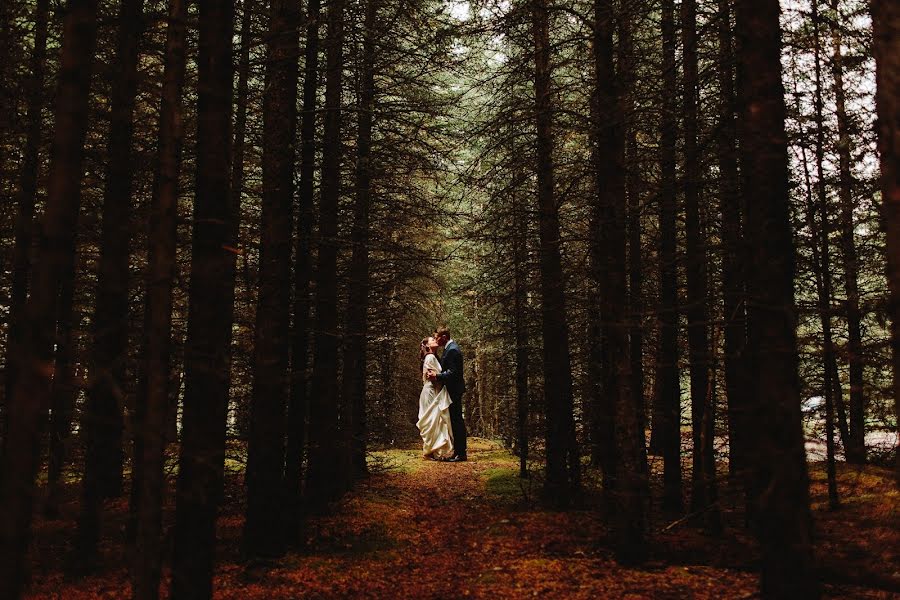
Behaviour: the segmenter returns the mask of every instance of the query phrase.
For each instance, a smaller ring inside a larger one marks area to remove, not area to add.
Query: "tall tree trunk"
[[[263,193],[258,307],[256,317],[254,381],[247,469],[247,516],[244,532],[244,551],[251,556],[273,557],[283,553],[281,493],[284,473],[285,399],[288,392],[291,244],[293,205],[296,114],[299,46],[299,5],[287,0],[272,0],[268,38],[266,81],[263,109]]]
[[[746,364],[743,359],[746,342],[746,310],[743,262],[745,247],[743,242],[741,200],[738,178],[738,165],[735,115],[736,111],[734,92],[733,41],[730,0],[718,0],[718,77],[720,89],[720,108],[717,149],[717,159],[720,177],[719,191],[722,217],[722,286],[724,326],[724,370],[728,417],[729,473],[733,479],[739,480],[746,465],[746,441],[739,437],[748,429],[740,423],[746,416],[748,398],[746,394],[747,384]]]
[[[613,434],[616,444],[613,470],[612,501],[616,552],[619,560],[627,563],[642,562],[646,556],[646,501],[649,491],[644,450],[644,436],[630,389],[631,378],[628,336],[626,282],[626,207],[624,169],[625,138],[619,88],[614,68],[613,23],[613,3],[608,0],[594,0],[595,29],[593,42],[598,128],[594,153],[598,195],[596,209],[598,213],[599,237],[606,263],[601,288],[601,313],[604,327],[603,366],[604,392],[613,406]]]
[[[137,86],[137,69],[140,39],[143,31],[143,0],[123,0],[120,6],[115,78],[111,89],[108,157],[102,214],[102,226],[97,294],[93,322],[92,365],[83,425],[86,436],[86,449],[81,508],[72,559],[88,570],[96,558],[103,499],[120,495],[122,490],[124,408],[126,359],[128,355],[129,251],[131,236],[130,214],[132,209],[131,192],[134,166],[132,159],[133,116]]]
[[[664,462],[664,509],[670,512],[680,512],[682,508],[680,427],[681,417],[677,330],[678,326],[678,274],[676,250],[676,219],[677,209],[675,183],[675,167],[676,135],[675,114],[676,80],[674,0],[662,0],[663,70],[663,106],[660,147],[661,157],[660,242],[660,305],[659,312],[660,344],[657,365],[657,387],[652,423],[651,448],[662,453]]]
[[[752,516],[761,548],[761,590],[764,597],[818,597],[812,552],[808,482],[801,424],[797,363],[796,316],[794,304],[794,252],[790,221],[789,181],[784,96],[781,74],[781,37],[778,0],[738,0],[736,7],[736,29],[738,42],[741,160],[743,171],[743,188],[748,196],[745,235],[752,252],[748,278],[750,295],[748,348],[753,385],[748,425],[753,434],[752,475],[749,483],[755,505]]]
[[[888,312],[891,319],[891,338],[893,381],[893,394],[898,426],[900,426],[900,6],[890,0],[872,0],[871,5],[876,73],[876,102],[878,118],[878,147],[880,156],[881,178],[882,212],[886,230],[887,262],[886,274],[890,291]],[[896,466],[897,484],[900,488],[900,453],[898,453]]]
[[[830,314],[828,309],[830,305],[823,276],[819,236],[823,230],[816,220],[817,209],[813,194],[813,185],[805,146],[801,146],[801,161],[805,187],[807,208],[806,216],[812,244],[812,259],[818,302],[818,310],[823,332],[823,394],[826,411],[825,419],[826,441],[826,464],[828,495],[831,508],[836,508],[838,504],[835,461],[834,419],[833,410],[835,393],[840,394],[839,383],[832,379],[832,365],[836,369],[833,353],[829,354],[830,343],[832,339]],[[797,114],[801,114],[799,94],[795,88],[794,93]],[[792,77],[796,87],[796,76]],[[801,138],[805,135],[801,129]]]
[[[862,353],[860,300],[858,278],[859,267],[854,234],[854,221],[853,176],[851,170],[851,143],[843,77],[842,38],[840,28],[841,21],[838,2],[831,0],[833,15],[831,30],[833,48],[832,63],[838,132],[839,180],[839,195],[841,216],[840,235],[840,244],[844,265],[844,283],[847,296],[846,303],[850,396],[849,409],[849,437],[845,447],[847,462],[854,464],[864,464],[866,459],[865,434],[865,403],[863,374],[864,364]]]
[[[251,38],[252,23],[258,4],[249,0],[243,0],[241,4],[240,49],[238,61],[237,85],[235,103],[234,130],[231,169],[231,178],[232,210],[235,218],[232,224],[232,236],[229,245],[239,254],[241,205],[245,184],[245,154],[247,123],[250,69],[250,50],[254,42]],[[236,415],[236,427],[241,438],[246,439],[249,427],[249,403],[241,399],[234,408]],[[237,287],[248,287],[252,284],[244,272],[243,282],[238,277],[235,260],[235,285],[230,288],[228,302],[233,308],[237,297]],[[247,352],[240,343],[234,344],[232,332],[229,332],[229,352]],[[231,373],[229,369],[229,391]]]
[[[619,20],[619,50],[620,78],[623,88],[620,96],[625,129],[625,160],[623,168],[626,172],[628,268],[628,307],[632,325],[630,329],[630,366],[631,378],[630,387],[639,422],[644,460],[646,462],[646,446],[645,433],[647,424],[644,391],[645,382],[643,360],[643,314],[644,308],[642,251],[641,247],[642,227],[641,222],[643,186],[638,165],[638,129],[635,111],[637,106],[634,96],[636,59],[634,55],[632,24],[636,17],[621,10],[622,14]]]
[[[300,172],[296,244],[294,263],[294,286],[293,327],[291,343],[291,380],[288,410],[284,499],[285,529],[289,544],[301,540],[300,529],[302,518],[301,491],[303,452],[305,442],[307,403],[307,379],[308,375],[311,261],[310,254],[313,225],[316,113],[318,72],[320,1],[310,0],[307,6],[307,19],[302,109],[300,132]]]
[[[19,181],[18,208],[15,231],[5,363],[5,386],[4,401],[8,403],[12,397],[15,384],[16,366],[19,355],[27,295],[31,248],[34,228],[34,212],[38,187],[39,159],[41,140],[41,113],[44,103],[44,94],[47,47],[49,0],[37,0],[34,16],[34,45],[30,62],[30,76],[27,81],[26,138]],[[3,437],[5,443],[7,433],[4,428]]]
[[[518,201],[515,208],[515,230],[513,234],[514,287],[513,294],[513,334],[515,341],[516,426],[516,444],[519,456],[519,476],[526,479],[529,475],[527,465],[529,450],[529,434],[528,425],[529,403],[529,384],[528,380],[529,358],[529,335],[527,311],[528,275],[528,257],[527,238],[528,228],[526,203]]]
[[[344,0],[337,0],[328,7],[327,22],[326,59],[325,122],[323,146],[322,187],[320,206],[318,263],[316,273],[316,310],[315,349],[309,411],[309,453],[307,479],[307,495],[311,506],[317,509],[324,508],[325,503],[338,497],[346,487],[347,477],[340,455],[340,432],[338,420],[338,403],[339,395],[337,376],[338,346],[337,289],[336,265],[339,244],[337,222],[340,193],[341,131],[341,108],[344,26]]]
[[[35,267],[31,294],[27,304],[15,388],[9,403],[9,438],[2,460],[0,487],[0,561],[0,598],[18,598],[21,592],[33,505],[34,479],[38,465],[38,451],[42,417],[48,406],[57,306],[57,283],[73,262],[70,255],[78,219],[85,136],[89,117],[89,85],[96,39],[97,0],[70,0],[67,5],[56,99],[55,124],[47,201],[42,221],[41,243]]]
[[[546,407],[546,477],[543,493],[545,501],[561,508],[569,505],[580,486],[580,459],[575,438],[571,370],[565,304],[564,281],[560,250],[559,211],[554,191],[553,134],[549,22],[548,5],[546,0],[531,0],[531,6],[535,62],[534,83],[537,142],[537,169],[544,369],[544,392]]]
[[[366,454],[367,422],[366,415],[366,384],[367,362],[365,341],[368,336],[369,258],[369,218],[372,195],[371,187],[372,173],[371,147],[372,143],[373,115],[375,104],[375,40],[378,15],[379,0],[367,0],[363,29],[362,60],[359,86],[356,177],[356,194],[351,237],[352,251],[349,273],[349,294],[346,319],[346,346],[344,352],[343,398],[349,412],[350,444],[350,464],[353,475],[359,477],[367,475]]]
[[[198,101],[197,157],[188,331],[185,353],[185,394],[183,402],[182,440],[176,496],[175,544],[173,561],[172,598],[211,598],[216,515],[222,493],[230,358],[229,348],[233,318],[234,255],[229,246],[233,238],[234,213],[229,180],[231,140],[233,7],[231,3],[201,2],[199,9]]]
[[[132,592],[134,600],[157,600],[159,593],[162,551],[162,508],[165,485],[164,470],[167,422],[172,409],[169,398],[170,385],[173,290],[176,262],[178,184],[181,167],[181,150],[184,134],[182,118],[182,97],[185,75],[186,56],[187,0],[169,0],[156,168],[151,205],[148,254],[146,310],[144,325],[144,350],[138,394],[135,454],[135,472],[133,476],[132,513],[136,518],[135,548],[141,549],[133,555]]]
[[[681,9],[683,60],[685,161],[684,172],[686,241],[687,318],[690,372],[692,435],[692,479],[691,512],[714,511],[716,487],[715,483],[713,435],[715,418],[713,397],[709,392],[711,381],[707,304],[708,296],[706,244],[702,234],[699,196],[701,187],[700,160],[698,145],[698,106],[699,84],[698,77],[696,0],[682,0]],[[720,526],[717,516],[707,513],[706,522],[715,529]]]

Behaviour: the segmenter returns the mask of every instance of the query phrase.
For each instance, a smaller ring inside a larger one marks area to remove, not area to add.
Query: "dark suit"
[[[446,386],[452,402],[449,409],[455,451],[458,456],[466,457],[466,430],[463,417],[462,397],[465,391],[465,385],[463,371],[463,357],[458,345],[452,339],[446,346],[440,361],[442,371],[437,377],[438,381]]]

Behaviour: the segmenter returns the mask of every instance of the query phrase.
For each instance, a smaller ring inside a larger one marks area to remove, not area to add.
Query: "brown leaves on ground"
[[[306,548],[267,566],[240,563],[237,552],[242,524],[238,478],[230,480],[229,500],[219,523],[220,556],[215,581],[216,599],[324,598],[655,598],[734,598],[756,596],[755,551],[748,533],[730,524],[722,538],[711,538],[689,525],[654,535],[652,560],[642,568],[624,568],[615,562],[606,544],[606,530],[599,510],[548,512],[535,503],[538,483],[517,478],[517,460],[499,446],[482,440],[470,441],[469,463],[423,462],[417,450],[393,450],[375,453],[372,476],[336,506],[330,516],[314,518],[308,524]],[[889,598],[890,578],[898,574],[897,493],[885,474],[868,468],[857,475],[849,467],[841,471],[842,491],[848,500],[838,513],[825,513],[820,505],[823,484],[813,468],[813,497],[817,523],[820,555],[830,582],[825,591],[831,597]],[[127,507],[117,502],[105,532],[103,573],[78,581],[67,581],[58,570],[62,543],[72,534],[72,520],[37,523],[30,598],[120,598],[130,596],[121,532]],[[848,574],[879,572],[889,579],[871,582],[877,589],[860,588],[860,577],[843,580],[827,565],[843,561]],[[667,523],[656,519],[653,527],[658,533]]]

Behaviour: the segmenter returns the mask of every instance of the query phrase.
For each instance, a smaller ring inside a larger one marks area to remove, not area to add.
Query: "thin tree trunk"
[[[340,193],[341,131],[341,108],[344,26],[344,0],[337,0],[329,7],[327,16],[325,116],[322,175],[322,188],[320,206],[318,263],[316,273],[316,319],[312,385],[309,410],[309,455],[307,477],[307,494],[311,507],[321,510],[327,502],[336,498],[346,489],[347,477],[340,455],[340,430],[338,420],[338,405],[339,393],[337,375],[338,345],[337,290],[336,266],[339,243],[337,218]]]
[[[839,26],[841,22],[838,3],[832,0],[831,6],[834,13],[831,31],[833,48],[832,65],[838,133],[839,179],[839,195],[841,216],[840,244],[844,265],[844,283],[847,296],[846,303],[850,395],[849,408],[849,437],[845,447],[847,462],[854,464],[862,464],[866,462],[865,429],[864,362],[862,354],[860,298],[858,279],[859,266],[854,233],[854,221],[853,176],[851,170],[851,145],[843,76],[842,38]]]
[[[257,3],[247,0],[241,2],[240,51],[238,61],[237,83],[235,105],[234,130],[231,169],[231,186],[232,202],[231,209],[236,218],[232,223],[232,236],[229,245],[237,253],[240,245],[240,226],[241,206],[245,184],[245,154],[247,123],[250,68],[250,49],[254,42],[251,38],[251,29]],[[243,439],[247,438],[249,426],[249,403],[244,399],[234,407],[238,435]],[[243,281],[238,280],[235,260],[235,284],[229,291],[228,303],[233,307],[237,298],[237,289],[240,286],[245,288],[251,285],[245,269]],[[242,346],[234,343],[232,332],[229,332],[229,352],[247,352]],[[231,373],[229,369],[229,391]]]
[[[151,204],[147,278],[147,288],[142,375],[138,397],[136,436],[135,467],[132,513],[136,519],[134,566],[132,577],[132,595],[134,600],[155,600],[159,597],[162,551],[162,508],[165,485],[164,466],[167,437],[166,427],[171,409],[169,397],[171,364],[173,287],[176,268],[177,208],[179,192],[178,188],[184,130],[181,115],[186,58],[187,4],[186,0],[169,0],[156,170]]]
[[[317,96],[320,4],[319,0],[310,0],[307,6],[307,23],[303,91],[303,103],[300,132],[300,178],[298,192],[298,210],[296,244],[294,263],[294,286],[293,327],[291,345],[291,382],[288,409],[288,423],[284,488],[285,531],[291,545],[301,539],[300,528],[302,521],[301,491],[303,452],[305,443],[308,377],[311,261],[310,253],[314,214],[313,209],[315,157],[316,109]]]
[[[375,41],[379,0],[368,0],[366,4],[365,20],[363,26],[362,58],[359,93],[356,170],[356,194],[353,217],[352,238],[352,252],[349,273],[349,294],[347,310],[345,335],[347,342],[344,352],[343,399],[349,413],[350,443],[350,465],[352,473],[356,478],[367,475],[366,454],[367,422],[366,415],[366,384],[367,362],[365,341],[368,336],[369,261],[369,217],[372,198],[371,182],[372,178],[372,159],[371,154],[373,119],[373,112],[375,105]]]
[[[288,392],[291,246],[296,117],[299,45],[299,6],[288,0],[272,0],[268,38],[266,81],[263,109],[263,189],[258,308],[256,318],[254,379],[246,482],[247,488],[247,516],[244,532],[244,552],[250,556],[272,557],[280,555],[284,549],[281,516],[284,467],[285,399]]]
[[[630,389],[631,378],[628,342],[626,271],[626,205],[624,171],[625,139],[619,88],[614,68],[613,23],[613,8],[610,0],[595,0],[594,53],[598,128],[594,154],[598,193],[597,206],[600,242],[606,262],[600,296],[604,333],[604,391],[613,407],[613,434],[615,446],[612,493],[611,492],[616,553],[619,560],[626,563],[643,562],[647,553],[646,539],[647,527],[646,510],[649,484],[644,456],[644,436]]]
[[[636,407],[644,449],[643,454],[646,462],[646,444],[645,435],[647,424],[644,391],[645,382],[643,360],[643,315],[644,307],[643,278],[641,206],[644,189],[641,180],[638,158],[636,107],[634,96],[636,58],[634,54],[632,24],[635,15],[623,13],[620,19],[619,36],[619,48],[620,80],[623,87],[620,98],[625,128],[625,157],[627,209],[628,261],[628,301],[629,313],[632,324],[630,330],[630,369],[632,378],[630,385],[633,402]]]
[[[216,516],[222,494],[230,359],[230,342],[233,316],[234,254],[228,247],[233,238],[234,209],[229,182],[231,139],[233,6],[229,3],[201,2],[199,9],[197,162],[188,329],[185,353],[185,396],[183,401],[182,440],[176,496],[175,544],[172,571],[172,595],[174,599],[211,598]]]
[[[571,371],[565,304],[564,282],[560,251],[559,211],[554,191],[553,134],[549,22],[547,0],[531,0],[531,6],[535,62],[534,83],[536,127],[537,131],[537,166],[540,254],[544,367],[544,392],[546,407],[546,477],[543,493],[545,501],[559,507],[569,506],[580,486],[580,459],[575,438]]]
[[[528,429],[529,395],[528,371],[529,367],[529,335],[527,314],[528,262],[527,234],[528,228],[526,207],[524,202],[516,202],[515,229],[513,236],[514,285],[513,328],[514,329],[516,370],[515,374],[516,396],[516,443],[519,455],[519,478],[529,478],[527,463],[529,451],[529,433]]]
[[[886,231],[887,263],[886,274],[890,291],[888,312],[891,319],[891,338],[893,381],[893,395],[898,426],[900,426],[900,5],[890,0],[872,0],[871,5],[876,73],[876,102],[878,118],[878,147],[880,156],[881,178],[882,212]],[[900,453],[898,453],[896,466],[897,486],[900,487]]]
[[[738,178],[738,165],[735,116],[736,108],[734,95],[733,40],[731,20],[730,0],[718,0],[718,39],[719,49],[718,76],[720,87],[720,109],[717,150],[717,158],[720,175],[720,190],[722,222],[722,284],[724,327],[724,369],[728,416],[729,474],[735,480],[740,480],[747,463],[746,441],[740,437],[748,429],[740,423],[746,416],[748,399],[746,393],[748,383],[744,355],[746,340],[746,311],[743,258],[745,251],[742,229],[741,199]]]
[[[659,311],[660,343],[657,369],[657,388],[652,425],[651,448],[662,453],[664,462],[664,490],[663,505],[665,510],[673,513],[682,511],[681,442],[680,435],[681,417],[677,330],[678,326],[678,308],[677,304],[678,276],[676,248],[676,218],[675,161],[676,139],[675,111],[676,83],[674,0],[662,0],[663,71],[663,107],[660,148],[661,156],[660,241],[660,306]]]
[[[102,226],[97,294],[93,322],[92,365],[83,425],[87,436],[81,507],[72,558],[81,568],[91,569],[96,558],[103,499],[120,496],[122,488],[125,376],[128,340],[129,265],[131,233],[130,214],[132,209],[131,192],[134,167],[132,159],[133,116],[137,86],[137,70],[140,40],[143,29],[143,0],[123,0],[120,7],[117,57],[111,94],[108,157],[102,213]]]
[[[748,246],[753,249],[749,269],[749,327],[748,346],[752,379],[752,410],[747,424],[753,435],[751,482],[754,503],[753,520],[761,548],[761,592],[765,598],[819,597],[812,552],[808,481],[802,433],[797,365],[796,314],[794,303],[794,252],[790,220],[789,181],[784,96],[781,74],[781,36],[779,20],[780,9],[778,0],[738,0],[736,7],[736,27],[738,42],[741,159],[744,189],[748,198],[745,230]]]
[[[33,505],[34,479],[38,465],[38,451],[42,417],[48,406],[57,303],[57,282],[73,262],[70,253],[78,219],[85,137],[89,116],[89,85],[96,39],[97,0],[69,0],[64,22],[61,62],[56,99],[54,139],[47,200],[42,223],[41,245],[35,267],[31,294],[26,307],[25,324],[22,334],[19,368],[14,391],[9,403],[9,438],[2,460],[0,487],[0,590],[1,598],[18,598],[21,592]]]
[[[692,435],[692,479],[691,512],[704,511],[707,523],[715,529],[720,527],[717,516],[709,514],[716,511],[713,504],[715,500],[715,472],[706,472],[713,452],[714,403],[708,392],[711,379],[707,305],[708,295],[706,243],[703,239],[699,201],[701,182],[698,142],[698,77],[696,0],[684,0],[681,4],[681,16],[683,51],[684,119],[684,144],[685,162],[684,171],[686,246],[687,317],[690,373]]]

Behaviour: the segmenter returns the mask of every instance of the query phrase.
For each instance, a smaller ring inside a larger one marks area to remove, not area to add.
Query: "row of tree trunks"
[[[738,96],[741,100],[739,125],[743,191],[747,197],[745,232],[749,256],[748,356],[752,386],[747,426],[752,433],[751,474],[748,484],[753,499],[752,518],[761,548],[761,592],[765,598],[817,597],[819,592],[814,575],[807,471],[801,425],[799,384],[797,370],[796,310],[794,304],[794,253],[791,226],[784,93],[781,74],[781,51],[780,8],[778,0],[738,0],[736,7],[736,28],[738,47]]]
[[[42,221],[41,239],[22,334],[15,386],[8,405],[9,435],[3,456],[0,487],[0,555],[0,598],[17,598],[21,591],[25,569],[25,558],[31,523],[41,421],[47,410],[53,369],[53,354],[58,298],[58,282],[72,265],[71,253],[79,214],[84,144],[89,116],[89,88],[97,30],[97,0],[69,0],[64,22],[59,81],[56,96],[55,123],[47,200]]]
[[[164,471],[167,423],[174,409],[169,400],[170,382],[173,291],[176,266],[177,208],[183,136],[182,103],[186,61],[187,5],[186,0],[169,0],[156,168],[150,210],[148,258],[142,359],[136,410],[134,466],[131,513],[135,520],[135,548],[141,549],[133,555],[132,590],[134,600],[156,600],[159,592],[162,554],[162,505],[165,486]]]
[[[546,408],[546,477],[543,493],[545,501],[561,508],[570,505],[580,485],[580,463],[575,434],[572,382],[560,247],[559,210],[554,188],[553,138],[553,121],[551,91],[552,70],[550,60],[549,12],[547,0],[531,0],[531,13],[534,48],[534,88],[537,141],[537,164],[538,200],[544,372],[544,392]]]
[[[203,1],[199,7],[199,32],[196,173],[188,331],[185,353],[185,392],[183,401],[182,440],[176,495],[172,592],[172,598],[209,598],[212,594],[213,554],[217,511],[222,495],[233,307],[229,301],[233,296],[235,256],[232,249],[234,215],[229,182],[231,147],[233,4]]]

